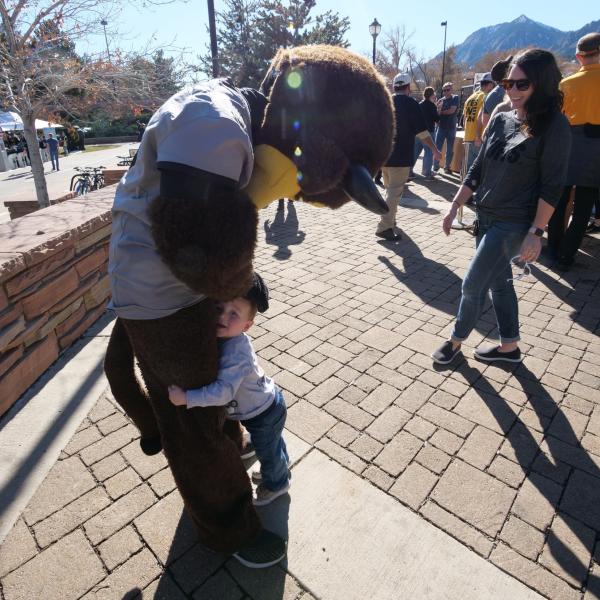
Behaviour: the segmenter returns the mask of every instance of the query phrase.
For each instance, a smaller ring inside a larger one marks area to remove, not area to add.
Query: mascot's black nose
[[[345,193],[348,197],[373,213],[381,215],[386,214],[389,210],[387,205],[378,190],[368,170],[362,164],[353,164],[347,171],[342,185]]]

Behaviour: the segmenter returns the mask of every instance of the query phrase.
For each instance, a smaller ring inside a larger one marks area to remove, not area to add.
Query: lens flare
[[[303,178],[303,175],[301,171],[298,171],[296,177],[298,182],[301,182]]]
[[[286,81],[289,87],[293,89],[298,89],[302,84],[302,75],[297,71],[293,71],[287,75]]]
[[[299,120],[295,120],[293,124],[293,126],[294,130],[298,131],[299,130],[301,125]]]
[[[300,147],[296,147],[294,150],[294,155],[295,157],[299,157],[302,156],[302,151]]]

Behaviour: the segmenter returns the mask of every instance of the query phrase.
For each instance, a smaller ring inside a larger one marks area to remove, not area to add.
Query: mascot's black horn
[[[389,210],[387,205],[378,190],[369,172],[363,165],[357,164],[352,164],[346,173],[343,183],[343,188],[347,196],[365,208],[374,213],[380,215],[386,214]]]

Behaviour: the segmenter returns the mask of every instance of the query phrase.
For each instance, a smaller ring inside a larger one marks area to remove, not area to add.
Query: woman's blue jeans
[[[461,342],[467,338],[475,326],[482,312],[488,290],[491,292],[492,305],[496,316],[501,344],[519,341],[518,303],[512,280],[511,258],[519,254],[520,247],[529,227],[529,224],[496,221],[478,212],[479,230],[476,240],[476,251],[462,284],[462,293],[457,316],[451,337],[452,341]]]

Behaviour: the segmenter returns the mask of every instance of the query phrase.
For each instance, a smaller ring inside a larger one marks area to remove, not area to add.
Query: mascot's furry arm
[[[246,293],[252,281],[252,262],[256,242],[258,217],[256,208],[248,196],[227,181],[210,174],[184,172],[164,168],[161,172],[161,195],[150,204],[150,215],[153,235],[159,254],[175,276],[195,291],[215,299],[228,299]]]

